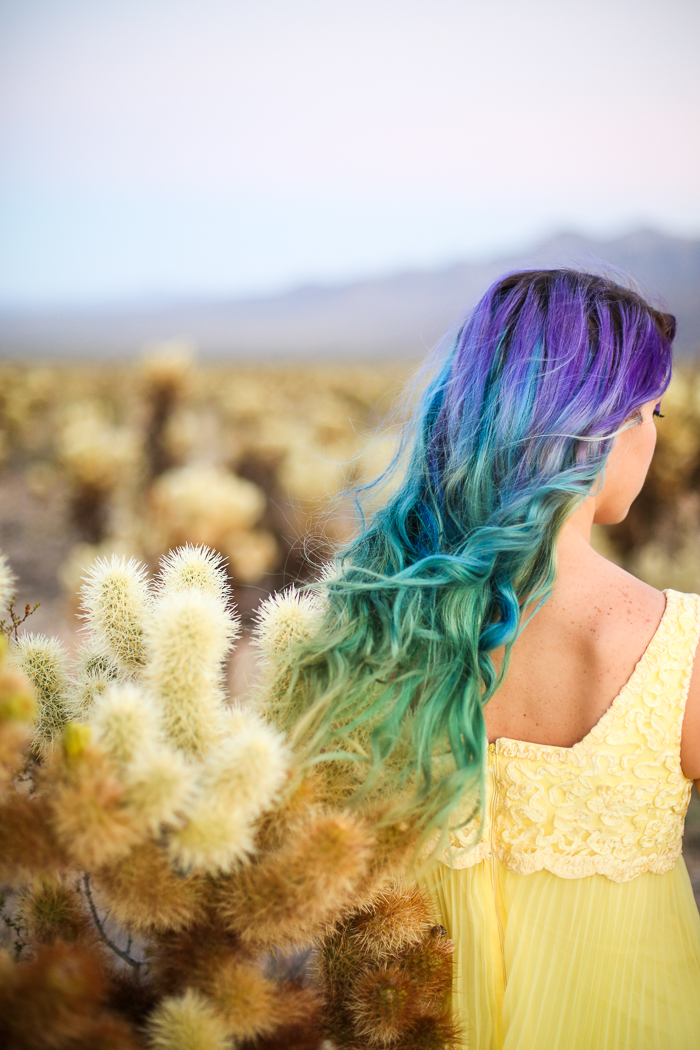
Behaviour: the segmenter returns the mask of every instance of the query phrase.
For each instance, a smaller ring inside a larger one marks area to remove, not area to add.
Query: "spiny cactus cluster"
[[[459,1032],[445,1011],[445,1003],[451,992],[453,945],[442,926],[435,925],[430,902],[419,888],[396,888],[377,894],[367,905],[337,922],[323,940],[316,962],[323,992],[328,1031],[337,1047],[356,1050],[367,1047],[390,1047],[394,1050],[435,1050],[459,1045]]]
[[[225,660],[241,627],[230,603],[222,559],[208,548],[185,546],[164,557],[154,580],[140,564],[116,556],[95,564],[81,590],[86,639],[72,662],[58,641],[25,632],[0,654],[0,879],[7,949],[0,953],[0,1045],[11,1050],[233,1050],[317,1050],[334,1047],[449,1048],[457,1038],[446,1014],[451,980],[451,945],[436,926],[429,901],[416,889],[397,882],[415,853],[416,839],[410,828],[377,823],[375,810],[349,807],[326,762],[310,773],[273,721],[290,646],[317,623],[322,600],[288,593],[267,601],[256,635],[263,666],[258,700],[234,707],[225,693]]]

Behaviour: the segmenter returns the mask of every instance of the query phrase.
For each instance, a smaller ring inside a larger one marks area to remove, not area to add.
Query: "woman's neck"
[[[556,603],[577,604],[583,596],[598,592],[605,581],[613,580],[613,585],[618,588],[622,585],[621,570],[591,546],[591,533],[595,518],[596,507],[594,499],[590,498],[566,521],[560,532],[556,548],[556,575],[552,597]]]
[[[582,537],[589,546],[591,541],[591,532],[596,509],[594,499],[589,497],[565,522],[559,535],[558,546],[564,543],[565,545],[573,540],[578,543]]]

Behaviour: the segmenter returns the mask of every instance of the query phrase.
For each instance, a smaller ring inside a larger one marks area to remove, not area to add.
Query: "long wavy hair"
[[[478,810],[486,746],[483,709],[506,674],[510,650],[523,625],[525,608],[536,610],[551,592],[555,576],[555,546],[562,524],[586,498],[602,474],[616,435],[635,423],[640,406],[664,393],[670,379],[674,317],[651,308],[638,294],[604,277],[565,269],[510,273],[491,286],[438,359],[404,436],[405,458],[394,463],[394,488],[384,504],[362,519],[358,535],[338,556],[334,573],[322,582],[325,612],[319,630],[298,646],[284,685],[287,729],[310,762],[332,758],[354,771],[350,779],[356,799],[394,793],[393,817],[418,818],[425,830],[448,826],[459,801],[471,796]],[[497,673],[491,653],[505,652]]]

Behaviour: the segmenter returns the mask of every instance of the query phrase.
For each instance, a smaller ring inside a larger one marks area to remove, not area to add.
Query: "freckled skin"
[[[592,523],[613,524],[623,520],[643,484],[654,451],[656,434],[653,412],[657,402],[651,402],[642,407],[640,424],[619,435],[608,461],[604,484],[564,525],[557,547],[557,578],[552,596],[529,622],[514,645],[506,681],[484,709],[488,740],[506,737],[568,747],[581,740],[598,721],[628,679],[653,636],[665,609],[665,596],[602,557],[589,546]],[[692,677],[682,739],[682,768],[687,777],[700,778],[700,666],[696,666]],[[493,654],[497,667],[502,657],[502,651]]]

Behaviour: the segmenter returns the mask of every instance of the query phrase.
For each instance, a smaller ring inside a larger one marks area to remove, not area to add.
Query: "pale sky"
[[[687,236],[700,236],[700,2],[684,0],[319,0],[0,0],[0,304],[85,303],[148,295],[237,295],[441,265],[516,248],[563,229],[610,236],[644,225]]]

